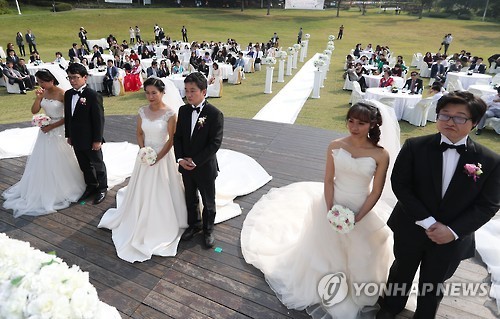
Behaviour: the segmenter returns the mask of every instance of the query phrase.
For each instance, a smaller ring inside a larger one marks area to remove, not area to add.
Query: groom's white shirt
[[[443,167],[442,172],[442,196],[443,198],[454,174],[460,157],[460,154],[454,149],[448,149],[442,153],[443,159],[442,163]],[[428,228],[436,222],[435,217],[431,216],[423,220],[417,221],[416,220],[416,224],[422,227],[427,230]],[[465,145],[467,140],[468,136],[465,137],[456,143],[452,143],[447,137],[441,134],[441,143],[446,142],[444,143],[455,145]],[[458,239],[458,235],[449,227],[448,227],[451,231],[456,239]]]

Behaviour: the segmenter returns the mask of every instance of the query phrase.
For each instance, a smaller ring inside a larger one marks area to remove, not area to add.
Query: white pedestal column
[[[292,67],[293,69],[297,69],[298,56],[298,52],[296,50],[293,55],[293,62]]]
[[[279,62],[278,77],[277,82],[281,83],[284,82],[284,67],[285,63],[284,59],[279,59],[279,60],[278,64]]]
[[[323,88],[324,88],[324,81],[326,78],[326,66],[322,66],[324,67],[321,67],[320,83],[320,87]]]
[[[287,58],[287,62],[286,71],[285,75],[292,75],[292,67],[293,59],[293,55],[288,55]]]
[[[273,93],[272,92],[272,83],[273,73],[274,67],[270,66],[267,66],[266,69],[266,77],[265,88],[264,93],[269,94]]]
[[[305,47],[302,47],[300,53],[300,57],[299,62],[302,62],[300,63],[304,62],[305,54]]]
[[[301,42],[306,43],[304,47],[302,49],[304,52],[304,57],[307,57],[307,53],[308,45],[309,40],[304,40]]]
[[[314,72],[314,82],[312,94],[311,98],[315,98],[316,99],[320,98],[320,91],[321,73],[323,73],[319,70],[317,68]]]

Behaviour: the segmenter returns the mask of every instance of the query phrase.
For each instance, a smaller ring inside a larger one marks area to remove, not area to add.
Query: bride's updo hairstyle
[[[45,69],[40,69],[35,73],[35,77],[43,81],[44,82],[53,82],[54,85],[58,85],[59,83],[52,73],[49,70]]]
[[[381,132],[380,127],[382,124],[382,117],[380,112],[377,107],[376,107],[364,102],[359,102],[353,105],[352,105],[348,112],[346,118],[346,122],[350,119],[356,119],[365,122],[370,123],[370,129],[368,133],[368,137],[373,145],[377,146],[380,139]]]
[[[145,81],[143,85],[145,91],[147,86],[155,86],[160,92],[164,93],[165,89],[165,85],[163,81],[160,78],[156,77],[150,77]]]

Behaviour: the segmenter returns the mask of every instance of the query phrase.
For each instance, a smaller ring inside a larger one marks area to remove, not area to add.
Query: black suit
[[[107,176],[105,164],[104,165],[102,150],[92,150],[92,145],[95,141],[103,143],[104,113],[102,96],[87,86],[79,96],[73,114],[72,109],[73,90],[69,90],[65,92],[64,100],[65,126],[65,136],[70,139],[81,170],[82,170],[86,184],[88,189],[96,189],[100,191],[107,191]]]
[[[216,153],[221,146],[223,135],[223,114],[215,107],[209,103],[205,103],[201,111],[191,137],[191,131],[192,111],[192,106],[188,104],[180,107],[178,115],[178,120],[176,130],[174,137],[174,147],[175,155],[178,160],[184,158],[191,158],[196,165],[195,169],[188,171],[179,166],[179,171],[182,175],[185,188],[187,209],[188,211],[188,223],[190,227],[195,227],[200,225],[200,216],[198,208],[199,201],[197,193],[199,189],[202,199],[204,208],[202,216],[203,222],[203,229],[206,234],[212,233],[216,213],[215,196],[215,179],[218,174],[218,167]],[[205,122],[201,124],[201,118],[205,118]]]
[[[439,147],[441,134],[431,135],[408,139],[403,146],[396,160],[391,179],[393,189],[398,201],[388,221],[388,225],[394,231],[394,252],[396,259],[392,265],[387,285],[405,283],[409,290],[417,268],[420,264],[420,284],[427,283],[433,284],[435,289],[437,284],[442,283],[453,275],[461,260],[474,256],[475,249],[474,232],[493,217],[500,207],[500,156],[468,138],[466,152],[460,156],[456,169],[444,196],[442,196],[442,188],[443,154]],[[458,235],[458,239],[446,244],[437,244],[430,240],[422,227],[414,223],[432,217],[451,229]],[[414,318],[434,318],[442,296],[436,296],[436,289],[417,298],[417,308]],[[400,296],[385,297],[381,302],[382,308],[395,314],[404,309],[408,297]],[[463,171],[466,163],[473,164],[482,163],[483,173],[476,182]]]
[[[78,49],[76,48],[71,48],[70,50],[69,48],[68,55],[69,57],[71,62],[74,62],[75,58],[81,59],[79,58]]]
[[[471,67],[470,65],[469,70],[474,71],[475,71],[477,65],[478,67],[477,73],[484,74],[486,73],[486,65],[481,63],[482,64],[476,65],[478,64],[471,64]]]
[[[416,79],[413,88],[413,90],[411,90],[412,86],[412,79],[408,79],[403,87],[403,89],[407,89],[413,93],[417,93],[421,90],[423,90],[423,81],[420,79]]]

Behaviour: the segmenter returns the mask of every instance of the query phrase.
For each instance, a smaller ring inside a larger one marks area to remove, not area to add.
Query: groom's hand
[[[455,240],[455,237],[450,229],[445,225],[439,222],[436,222],[427,229],[426,232],[427,236],[434,242],[438,244],[446,244]]]
[[[196,166],[192,160],[192,158],[183,158],[179,163],[180,166],[184,168],[184,169],[189,171],[194,169]]]

